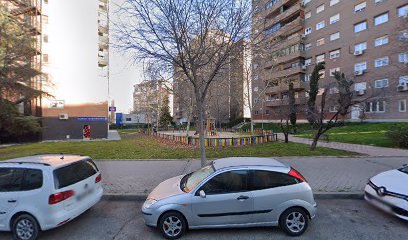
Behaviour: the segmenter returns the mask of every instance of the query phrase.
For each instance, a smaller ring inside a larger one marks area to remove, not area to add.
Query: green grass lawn
[[[389,138],[387,138],[386,134],[389,129],[394,126],[408,126],[408,123],[347,123],[345,126],[329,130],[327,134],[329,135],[329,141],[338,142],[358,144],[378,146],[385,147],[395,147]],[[313,131],[304,129],[296,136],[302,137],[311,138]]]
[[[199,158],[199,150],[189,146],[185,146],[172,142],[166,140],[148,137],[128,130],[126,133],[121,132],[123,140],[117,141],[72,142],[53,142],[29,144],[0,148],[0,160],[36,154],[47,153],[58,153],[87,155],[97,159],[176,159]],[[353,153],[325,148],[319,148],[315,151],[311,152],[308,145],[292,143],[287,144],[281,143],[272,143],[268,144],[249,146],[244,147],[207,149],[207,158],[217,158],[235,156],[262,156],[266,157],[279,156],[346,156],[357,155]]]

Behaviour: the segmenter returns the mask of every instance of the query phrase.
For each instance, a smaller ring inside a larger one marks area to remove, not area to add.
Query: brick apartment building
[[[307,103],[310,75],[315,65],[320,62],[325,62],[326,69],[322,72],[321,87],[334,81],[333,72],[338,71],[345,73],[347,77],[353,80],[353,94],[356,99],[368,99],[362,103],[352,107],[348,119],[353,120],[358,120],[364,117],[368,121],[408,121],[408,112],[407,108],[408,94],[408,2],[404,0],[293,0],[254,0],[253,5],[255,10],[253,32],[262,34],[263,39],[261,48],[254,51],[253,60],[253,96],[262,95],[258,100],[253,97],[253,101],[262,101],[254,108],[254,120],[259,121],[274,121],[280,119],[277,113],[282,105],[288,105],[288,80],[294,83],[296,103],[300,110]],[[336,94],[336,89],[330,89],[328,97],[332,94]],[[327,107],[333,111],[337,110],[334,104]],[[304,115],[301,110],[298,117],[304,120]]]
[[[244,113],[244,55],[245,47],[244,40],[236,43],[230,54],[228,63],[222,67],[216,75],[210,86],[208,91],[205,105],[206,107],[206,117],[214,118],[217,124],[224,123],[237,119],[242,118]],[[188,122],[188,114],[191,114],[190,121],[193,122],[196,120],[195,95],[193,93],[193,88],[191,83],[185,77],[183,72],[176,69],[175,68],[174,75],[173,119],[178,124],[182,124]],[[203,74],[207,73],[199,73]]]

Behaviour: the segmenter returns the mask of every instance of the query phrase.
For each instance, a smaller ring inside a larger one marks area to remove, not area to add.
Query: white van
[[[99,202],[103,194],[101,179],[101,174],[97,167],[90,157],[75,155],[63,155],[51,154],[49,155],[38,155],[8,160],[4,161],[0,161],[0,231],[13,231],[14,238],[28,240],[36,239],[41,231],[48,230],[62,225],[70,221],[84,212]]]

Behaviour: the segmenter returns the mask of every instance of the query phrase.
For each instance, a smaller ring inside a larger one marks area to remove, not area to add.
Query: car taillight
[[[53,194],[49,196],[49,204],[51,205],[56,204],[65,200],[73,196],[74,196],[74,191],[70,190],[68,191],[66,191],[58,193]]]
[[[292,167],[288,174],[293,177],[301,181],[307,182],[305,178],[297,171],[294,169]]]
[[[102,178],[101,174],[100,174],[96,177],[95,182],[95,183],[99,183],[100,182]]]

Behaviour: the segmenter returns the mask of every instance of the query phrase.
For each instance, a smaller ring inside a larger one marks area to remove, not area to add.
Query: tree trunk
[[[201,161],[201,165],[203,168],[206,164],[206,158],[204,132],[203,126],[204,116],[203,109],[204,111],[203,104],[205,103],[201,102],[201,100],[199,94],[196,94],[197,103],[198,115],[198,120],[199,136],[200,156]]]
[[[288,136],[289,136],[288,132],[284,132],[285,142],[286,143],[290,142],[289,141]]]
[[[316,149],[317,145],[319,139],[322,134],[320,130],[320,128],[313,138],[313,141],[311,145],[310,150],[313,151]]]

